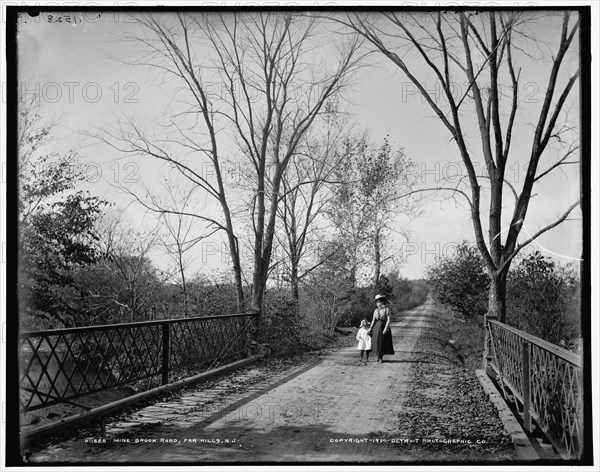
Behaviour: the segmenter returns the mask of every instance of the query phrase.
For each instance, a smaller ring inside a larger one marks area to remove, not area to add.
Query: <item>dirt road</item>
[[[170,404],[154,405],[144,416],[153,420],[129,433],[112,434],[109,427],[96,436],[68,441],[36,452],[29,458],[33,462],[113,462],[141,463],[145,462],[198,463],[309,462],[392,462],[417,460],[398,446],[398,441],[411,441],[415,438],[397,437],[398,415],[402,410],[411,381],[411,364],[416,363],[414,355],[418,347],[420,328],[435,326],[435,310],[429,303],[399,315],[391,323],[396,354],[379,363],[372,359],[367,365],[359,363],[359,352],[353,348],[343,349],[325,356],[316,364],[300,370],[265,389],[246,393],[225,407],[208,414],[167,415],[155,416]]]

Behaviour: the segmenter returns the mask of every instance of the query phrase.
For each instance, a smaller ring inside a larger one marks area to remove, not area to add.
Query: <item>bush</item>
[[[199,279],[189,284],[188,288],[191,317],[232,314],[237,313],[237,294],[235,284],[214,282]],[[183,301],[181,293],[178,299],[180,302],[180,311],[182,311]]]
[[[371,320],[374,308],[373,295],[372,297],[373,289],[370,287],[361,287],[353,290],[349,297],[345,316],[340,319],[339,326],[344,327],[359,327],[362,320],[364,319]]]
[[[528,255],[521,256],[512,267],[508,275],[507,284],[507,323],[531,334],[555,344],[565,343],[580,336],[579,283],[576,270],[569,266],[559,266],[551,258],[543,256],[538,250]],[[435,264],[427,269],[427,273],[434,297],[442,303],[470,318],[480,318],[487,310],[487,301],[489,281],[480,256],[475,248],[464,242],[458,246],[455,256],[437,260]]]
[[[538,250],[529,255],[522,257],[517,265],[510,271],[507,286],[507,323],[531,334],[555,344],[559,344],[580,336],[580,328],[579,283],[576,271],[570,266],[558,266],[551,258],[543,256]]]
[[[437,300],[462,314],[467,318],[481,316],[487,311],[488,303],[487,299],[490,281],[477,248],[464,241],[458,245],[455,256],[437,259],[433,265],[427,268],[427,278],[433,294]]]
[[[265,294],[261,324],[258,336],[258,341],[262,343],[285,346],[296,345],[301,341],[304,330],[304,326],[300,316],[296,313],[294,300],[285,293],[280,291],[272,291]]]

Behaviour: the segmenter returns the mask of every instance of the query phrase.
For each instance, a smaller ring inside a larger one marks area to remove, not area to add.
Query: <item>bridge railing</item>
[[[581,360],[579,355],[495,320],[489,320],[488,326],[492,349],[489,364],[496,373],[501,387],[508,387],[514,396],[522,404],[522,415],[525,428],[530,430],[532,419],[545,434],[562,457],[569,459],[578,459],[582,456],[583,410],[583,382]]]
[[[147,379],[153,379],[164,385],[170,382],[176,373],[192,368],[208,370],[217,363],[240,357],[250,349],[257,313],[238,314],[84,327],[21,333],[19,342],[21,366],[20,371],[20,390],[21,412],[28,412],[60,403],[68,403],[79,406],[74,400],[82,396]]]

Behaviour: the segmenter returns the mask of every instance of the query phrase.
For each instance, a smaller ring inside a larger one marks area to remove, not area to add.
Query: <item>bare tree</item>
[[[336,18],[364,37],[380,52],[401,70],[423,97],[449,132],[460,153],[466,174],[467,189],[461,188],[462,179],[457,186],[436,187],[462,196],[468,201],[476,242],[490,276],[489,315],[504,321],[506,313],[506,278],[512,260],[521,249],[568,218],[580,201],[568,204],[560,216],[531,235],[519,239],[533,195],[534,186],[550,172],[577,161],[578,147],[577,127],[569,123],[565,105],[579,77],[579,69],[568,71],[568,53],[577,39],[580,22],[571,12],[542,14],[538,12],[439,12],[425,15],[391,12],[374,15],[350,14],[344,19]],[[545,61],[549,62],[547,81],[542,102],[530,132],[519,119],[523,69],[529,66],[539,70]],[[508,179],[507,167],[516,129],[521,134],[527,133],[530,145],[525,177],[520,188]],[[502,227],[505,186],[516,199],[508,226]],[[539,31],[556,31],[557,45],[541,44],[531,27],[531,23],[538,23]],[[425,87],[423,78],[432,74],[440,85],[445,100],[440,101]],[[482,221],[482,188],[489,186],[489,206],[486,220]],[[477,175],[476,168],[478,154],[485,160],[483,175]],[[474,131],[479,136],[479,150],[468,139]],[[476,118],[475,127],[469,127],[469,119]],[[533,58],[532,51],[540,51],[541,57]],[[466,90],[455,85],[467,82]],[[542,157],[552,161],[544,165]],[[484,225],[488,226],[486,239]]]
[[[282,236],[278,236],[285,258],[285,270],[291,289],[292,298],[298,308],[300,281],[321,264],[329,256],[320,250],[319,219],[332,196],[331,187],[339,184],[334,179],[334,171],[346,157],[343,152],[343,142],[350,130],[349,120],[337,108],[337,104],[329,103],[325,108],[325,112],[316,122],[316,126],[307,134],[282,179],[282,187],[281,204],[278,209],[282,230]],[[311,259],[308,267],[300,271],[302,260]]]
[[[19,97],[17,129],[18,199],[18,230],[19,292],[22,321],[26,322],[30,314],[35,325],[41,320],[45,326],[71,326],[78,321],[77,303],[71,297],[75,283],[74,270],[96,262],[93,227],[107,202],[78,187],[84,182],[84,175],[79,169],[79,155],[75,147],[64,148],[64,140],[59,139],[62,125],[60,120],[47,117],[52,111],[37,97],[24,96]]]
[[[232,212],[235,199],[227,184],[227,169],[241,160],[248,163],[252,171],[253,272],[251,286],[251,309],[260,311],[271,260],[283,176],[303,137],[328,100],[340,93],[358,64],[357,50],[360,43],[357,35],[345,40],[338,49],[328,42],[328,54],[319,55],[316,47],[324,45],[325,37],[321,19],[288,12],[206,14],[144,15],[137,20],[149,35],[130,38],[137,44],[145,46],[148,53],[136,63],[151,66],[179,84],[176,96],[181,106],[164,120],[165,139],[149,138],[132,119],[126,126],[104,136],[105,141],[124,152],[150,157],[167,164],[216,201],[223,211],[220,218],[203,215],[195,215],[213,227],[226,232],[237,290],[238,310],[243,311],[245,302],[238,236]],[[207,163],[211,172],[201,167]]]
[[[97,264],[87,271],[80,273],[80,287],[86,291],[85,295],[95,312],[118,313],[117,319],[111,314],[112,322],[135,321],[149,319],[150,313],[154,306],[154,296],[161,281],[150,259],[150,255],[156,244],[157,232],[153,230],[148,232],[136,231],[125,222],[122,211],[106,213],[96,226],[98,252],[101,257]]]
[[[185,316],[189,316],[189,308],[188,273],[194,262],[192,251],[197,244],[212,234],[203,232],[198,236],[198,220],[185,214],[199,212],[193,208],[195,187],[188,188],[187,182],[181,185],[165,179],[164,184],[166,201],[160,204],[160,208],[168,210],[160,215],[160,223],[164,231],[158,235],[158,242],[164,253],[170,260],[173,270],[169,275],[174,285],[181,290],[183,297],[183,308]]]

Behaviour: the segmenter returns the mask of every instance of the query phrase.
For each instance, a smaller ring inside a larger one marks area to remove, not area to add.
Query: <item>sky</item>
[[[50,21],[46,14],[22,22],[19,29],[19,73],[28,80],[21,92],[39,97],[50,115],[60,116],[64,125],[60,142],[65,146],[75,143],[80,149],[81,163],[87,175],[86,187],[92,192],[126,207],[127,220],[134,226],[149,225],[152,220],[117,187],[140,190],[146,188],[156,189],[165,172],[151,162],[124,157],[80,133],[92,132],[113,125],[121,114],[130,114],[141,120],[158,119],[173,102],[172,84],[165,84],[145,67],[123,64],[137,56],[133,45],[118,38],[125,33],[136,33],[138,26],[124,13],[105,12],[101,17],[89,13],[70,23]],[[463,175],[458,149],[447,131],[407,78],[392,64],[379,56],[361,71],[347,97],[346,110],[353,115],[359,127],[368,129],[372,139],[378,143],[388,134],[393,145],[404,147],[406,154],[415,164],[412,168],[423,187],[438,186],[444,177]],[[438,256],[450,255],[457,241],[474,241],[472,222],[463,204],[426,194],[419,218],[398,221],[410,235],[408,241],[398,236],[389,240],[389,249],[400,255],[400,275],[412,279],[423,277],[427,266]],[[523,231],[523,238],[555,219],[577,198],[579,191],[579,175],[577,166],[569,166],[544,179],[537,187]],[[508,167],[509,176],[518,184],[524,176],[524,164],[529,151],[531,131],[527,124],[532,122],[543,98],[548,64],[530,61],[523,64],[522,102],[518,111],[522,126],[515,130],[512,162]],[[535,248],[563,263],[577,262],[581,252],[581,214],[574,210],[571,219],[538,239],[530,248]],[[214,254],[216,247],[223,248],[222,240],[216,237],[206,242],[196,260],[198,270],[209,272],[230,262],[222,254]],[[438,82],[423,69],[419,69],[425,88],[442,101]],[[541,20],[531,31],[541,40],[556,30]],[[474,133],[466,127],[466,135],[471,149],[479,149]],[[572,95],[571,115],[576,121],[578,94],[576,90]],[[508,191],[505,197],[505,221],[513,210]],[[574,57],[565,63],[568,71],[577,66],[577,49]],[[203,211],[219,212],[208,202]],[[481,208],[486,208],[487,200],[484,195]],[[456,87],[465,87],[465,83],[457,82]]]

